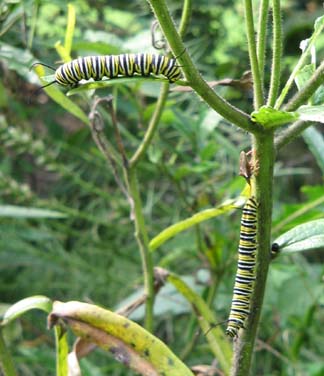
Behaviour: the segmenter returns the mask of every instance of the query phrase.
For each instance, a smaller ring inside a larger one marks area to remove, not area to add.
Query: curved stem
[[[311,37],[308,42],[307,48],[305,50],[302,54],[299,60],[289,78],[286,84],[282,90],[280,95],[277,100],[275,104],[275,109],[279,109],[281,106],[293,83],[296,76],[304,64],[317,38],[321,33],[323,31],[324,25],[320,24],[317,28],[315,26],[315,31]]]
[[[177,31],[169,13],[165,0],[147,0],[150,4],[159,22],[164,34],[167,39],[174,56],[177,56],[188,83],[205,101],[208,105],[229,121],[246,130],[254,133],[262,130],[261,126],[255,123],[251,122],[249,115],[241,111],[233,106],[215,93],[209,85],[204,81],[189,55]]]
[[[270,87],[267,105],[273,107],[275,103],[279,91],[281,72],[281,66],[282,44],[282,36],[281,15],[280,0],[273,0],[272,12],[273,16],[273,50],[272,65],[271,74]]]
[[[259,167],[255,177],[255,193],[258,203],[258,215],[257,238],[258,248],[256,260],[256,279],[252,295],[250,311],[245,327],[246,328],[235,343],[233,368],[231,376],[244,376],[249,375],[253,349],[260,317],[270,259],[270,245],[272,202],[273,170],[274,159],[275,155],[273,141],[273,132],[268,132],[261,135],[257,135],[254,141],[255,161],[258,161]]]
[[[275,138],[275,149],[278,150],[288,144],[295,139],[306,129],[314,123],[310,122],[307,122],[299,120],[298,120],[283,131]]]
[[[155,110],[150,120],[149,126],[141,143],[129,162],[130,167],[135,167],[145,153],[151,142],[157,128],[164,108],[168,95],[169,87],[169,83],[167,82],[162,84],[160,94],[156,105]]]
[[[293,111],[295,110],[307,101],[324,82],[324,60],[316,70],[311,78],[305,85],[288,103],[284,108],[285,111]]]
[[[135,168],[129,168],[125,170],[126,175],[126,179],[128,186],[128,190],[133,200],[133,216],[135,224],[135,237],[138,243],[141,255],[143,275],[144,275],[144,287],[146,296],[145,313],[145,327],[148,331],[152,331],[153,327],[153,316],[154,294],[154,274],[152,256],[149,250],[149,241],[144,218],[137,177],[136,170]]]
[[[0,371],[2,370],[6,376],[16,376],[17,374],[14,365],[12,357],[5,344],[3,337],[2,329],[0,329]]]
[[[178,31],[181,38],[184,37],[190,21],[192,10],[192,0],[184,0],[183,8],[182,13],[179,29]]]
[[[244,0],[246,29],[248,45],[249,55],[252,74],[253,79],[254,97],[254,106],[256,110],[263,104],[263,92],[261,83],[261,79],[259,65],[257,57],[256,48],[255,34],[254,25],[252,4],[251,0]]]
[[[264,75],[265,57],[266,45],[267,23],[269,4],[269,0],[261,0],[260,4],[259,13],[258,33],[257,34],[258,37],[257,42],[257,58],[259,63],[260,79],[263,87]]]
[[[133,215],[135,223],[135,236],[137,240],[141,254],[146,298],[145,313],[145,327],[151,332],[153,328],[153,317],[154,295],[154,275],[152,255],[149,251],[149,243],[147,231],[144,218],[137,177],[136,170],[137,165],[144,155],[151,142],[159,124],[167,98],[170,84],[168,82],[162,84],[159,98],[149,124],[148,128],[142,141],[138,148],[129,162],[128,168],[124,167],[124,172],[128,186],[129,192],[133,200]],[[180,34],[184,35],[189,22],[191,11],[191,0],[185,0],[180,27]]]

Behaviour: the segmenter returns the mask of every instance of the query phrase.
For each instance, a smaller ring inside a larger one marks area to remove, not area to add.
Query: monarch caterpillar
[[[52,84],[57,83],[63,86],[76,86],[81,79],[87,80],[91,78],[97,81],[104,77],[115,78],[119,76],[130,77],[136,74],[143,76],[148,76],[152,73],[155,75],[163,75],[172,83],[178,80],[181,76],[180,66],[176,65],[176,60],[163,55],[146,53],[139,53],[135,54],[130,54],[110,55],[82,57],[71,61],[62,65],[56,69],[43,63],[37,63],[48,67],[55,70],[54,81],[42,87],[43,88]]]
[[[233,295],[226,333],[228,336],[233,337],[237,336],[238,330],[243,327],[246,318],[250,312],[250,300],[255,278],[255,267],[256,245],[256,227],[257,203],[255,197],[250,197],[243,208],[241,223],[239,249],[238,265],[235,279]]]

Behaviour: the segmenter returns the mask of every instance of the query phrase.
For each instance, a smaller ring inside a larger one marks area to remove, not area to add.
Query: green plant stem
[[[174,56],[176,56],[181,66],[189,85],[195,90],[197,94],[201,96],[208,105],[229,121],[241,128],[254,133],[262,130],[261,126],[255,123],[251,122],[249,115],[241,111],[233,106],[215,93],[211,87],[204,81],[191,59],[177,31],[169,13],[165,0],[147,0],[151,6],[160,24],[160,26],[169,44]]]
[[[183,8],[182,10],[182,14],[180,22],[179,30],[178,31],[181,38],[184,36],[188,28],[189,23],[191,18],[192,8],[192,0],[184,0]]]
[[[263,87],[264,76],[265,58],[266,44],[267,28],[267,24],[269,4],[269,0],[261,0],[259,10],[259,17],[257,39],[257,57],[259,64],[260,78],[262,86]]]
[[[152,256],[149,250],[149,241],[144,218],[137,177],[136,170],[135,168],[130,168],[126,170],[126,178],[128,185],[128,190],[133,201],[133,214],[135,225],[135,237],[138,243],[141,255],[143,273],[144,275],[144,287],[146,296],[145,315],[145,327],[148,331],[152,331],[153,327],[153,316],[154,294],[154,276]]]
[[[135,236],[139,245],[143,267],[145,292],[146,296],[145,315],[145,327],[151,332],[153,328],[154,287],[154,276],[152,256],[149,250],[149,243],[142,207],[137,178],[136,171],[137,165],[144,155],[151,142],[159,124],[168,95],[170,83],[162,83],[160,94],[153,114],[150,120],[149,126],[141,143],[130,160],[128,169],[124,170],[128,184],[129,192],[133,200],[133,211],[135,223]],[[184,35],[190,20],[191,10],[191,0],[185,0],[182,15],[179,31],[180,35]]]
[[[161,89],[158,101],[154,112],[152,117],[151,117],[149,125],[142,142],[130,160],[130,166],[134,167],[145,153],[154,135],[158,125],[166,102],[168,95],[169,87],[169,83],[162,83]],[[182,38],[184,36],[189,24],[191,15],[192,7],[192,0],[185,0],[184,2],[180,24],[179,29],[179,34]]]
[[[145,153],[151,142],[157,128],[168,96],[169,88],[170,84],[167,82],[162,84],[160,94],[156,105],[155,110],[150,120],[149,126],[141,143],[129,162],[131,168],[135,167],[141,159]]]
[[[5,343],[3,337],[2,329],[0,329],[0,370],[2,370],[4,375],[7,376],[15,376],[17,375],[11,355],[7,348]]]
[[[320,65],[315,71],[311,78],[297,93],[288,103],[284,108],[285,111],[294,111],[299,108],[299,107],[310,99],[315,92],[324,82],[324,60]]]
[[[296,76],[302,67],[304,65],[313,45],[314,45],[315,41],[317,38],[321,33],[324,27],[324,25],[320,25],[319,27],[315,28],[315,30],[313,34],[308,42],[307,48],[305,50],[302,54],[299,60],[289,78],[286,84],[282,90],[280,95],[277,100],[275,104],[275,109],[279,109],[281,106],[293,83]]]
[[[248,44],[249,55],[252,74],[253,79],[254,97],[254,106],[256,110],[262,106],[263,102],[263,93],[261,81],[260,70],[257,56],[256,47],[255,35],[253,15],[252,0],[244,0],[245,16],[246,31]]]
[[[244,328],[246,328],[235,343],[233,368],[231,376],[245,376],[249,375],[253,349],[260,317],[270,259],[270,241],[271,227],[273,172],[273,167],[275,154],[273,141],[274,139],[273,132],[265,132],[264,134],[256,136],[254,141],[255,161],[258,161],[259,167],[255,177],[255,190],[254,194],[258,202],[257,248],[256,267],[256,280],[251,300],[250,313]]]
[[[283,131],[275,138],[275,149],[278,150],[280,149],[291,142],[295,139],[306,129],[314,123],[310,122],[307,122],[299,120],[298,120]]]
[[[272,0],[273,28],[273,43],[272,47],[273,53],[271,74],[270,87],[267,105],[273,107],[275,103],[279,91],[281,72],[281,66],[282,44],[282,34],[281,17],[281,13],[280,0]]]

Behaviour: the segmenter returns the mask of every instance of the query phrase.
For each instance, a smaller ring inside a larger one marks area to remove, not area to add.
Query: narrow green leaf
[[[82,121],[86,124],[89,125],[89,120],[85,113],[83,112],[79,106],[78,106],[63,94],[58,88],[54,86],[56,84],[54,84],[50,86],[45,88],[44,89],[49,96],[57,103],[66,110]],[[43,67],[39,65],[35,67],[36,74],[37,73],[40,78],[43,85],[44,85],[48,82],[44,82],[41,77],[43,77],[45,72]]]
[[[150,77],[135,76],[133,77],[119,77],[112,79],[104,79],[100,81],[86,83],[80,85],[76,88],[70,90],[67,94],[69,96],[80,93],[85,91],[98,89],[102,89],[118,84],[136,84],[146,82],[156,82],[154,83],[169,82],[166,79]]]
[[[67,333],[65,329],[61,326],[60,325],[56,325],[54,329],[55,334],[56,352],[56,376],[67,376],[68,374],[68,355],[69,351],[67,337]]]
[[[34,309],[38,309],[44,311],[49,314],[52,308],[52,301],[45,296],[38,295],[40,296],[34,296],[23,299],[14,304],[5,312],[1,326],[4,326],[13,321],[27,312]]]
[[[73,4],[69,3],[68,5],[68,9],[67,26],[65,37],[65,41],[64,45],[66,53],[69,55],[71,54],[72,44],[76,19],[76,12],[75,8]]]
[[[303,224],[297,226],[283,234],[273,241],[279,245],[280,253],[286,253],[304,251],[312,250],[322,248],[324,249],[324,219],[320,219],[318,220],[310,221]]]
[[[197,224],[220,215],[228,212],[241,206],[243,201],[239,198],[238,200],[229,200],[225,202],[219,206],[215,208],[205,210],[195,214],[191,217],[179,222],[172,225],[161,232],[150,241],[150,251],[153,251],[164,243],[168,240],[176,235],[181,232],[188,229]]]
[[[16,376],[17,374],[15,369],[13,360],[10,352],[5,342],[3,337],[2,328],[0,328],[0,373],[2,369],[5,376]]]
[[[322,16],[318,18],[315,21],[314,28],[315,32],[321,32],[324,27],[324,16]]]
[[[200,325],[203,332],[206,333],[206,338],[209,343],[211,349],[218,360],[225,374],[229,374],[232,355],[231,347],[229,342],[226,338],[224,331],[219,326],[215,326],[217,319],[214,313],[210,309],[202,298],[194,291],[178,276],[172,273],[166,275],[166,280],[174,286],[188,301],[192,305],[194,313],[197,315],[199,325]]]
[[[17,7],[10,12],[7,18],[2,19],[1,22],[0,37],[6,33],[14,24],[16,22],[21,18],[24,16],[25,12],[23,4],[22,5]]]
[[[277,126],[289,123],[299,118],[298,114],[294,112],[288,112],[277,110],[271,107],[267,106],[263,106],[257,111],[252,112],[251,117],[252,121],[256,122],[262,125],[267,128],[277,127]]]
[[[0,217],[21,218],[66,218],[67,214],[60,212],[51,210],[35,208],[24,207],[20,206],[4,205],[0,205]]]
[[[312,121],[317,122],[324,123],[324,105],[315,106],[305,105],[300,107],[297,111],[300,115],[300,119],[306,121]]]
[[[309,64],[305,66],[298,72],[298,73],[295,78],[295,81],[298,88],[298,90],[302,89],[312,76],[315,70],[315,68],[314,64]]]
[[[62,45],[61,41],[57,41],[54,46],[57,52],[61,59],[64,63],[71,61],[71,57],[69,53],[66,50],[64,45]]]
[[[314,31],[311,37],[307,40],[307,44],[303,51],[303,52],[299,60],[289,78],[281,93],[276,102],[275,107],[276,109],[280,108],[290,88],[294,81],[297,74],[301,70],[305,63],[309,53],[310,53],[314,44],[316,40],[321,34],[324,27],[324,15],[315,21],[314,27]]]
[[[320,167],[323,174],[324,174],[324,139],[322,133],[321,133],[313,126],[312,126],[308,128],[302,133],[302,135],[305,141],[308,145],[310,150],[315,158],[319,167]]]

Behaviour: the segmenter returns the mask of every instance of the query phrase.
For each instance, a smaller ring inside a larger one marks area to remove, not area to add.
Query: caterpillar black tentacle
[[[87,80],[91,78],[97,81],[105,77],[112,79],[120,76],[127,77],[131,77],[135,75],[148,76],[152,74],[157,76],[161,75],[167,78],[171,84],[181,77],[181,68],[176,64],[176,60],[163,55],[147,53],[138,53],[136,54],[106,55],[100,56],[89,56],[76,59],[62,65],[55,70],[54,79],[49,85],[55,83],[64,86],[75,86],[83,79]],[[46,66],[46,64],[38,63]]]
[[[279,255],[280,251],[280,247],[278,243],[273,243],[271,246],[271,259],[274,259]]]
[[[239,329],[244,327],[245,318],[246,319],[250,312],[250,300],[253,289],[253,285],[255,280],[255,261],[257,244],[256,243],[257,203],[255,197],[250,197],[244,206],[241,220],[241,224],[239,248],[238,264],[234,287],[233,296],[226,334],[231,337],[236,337]]]

